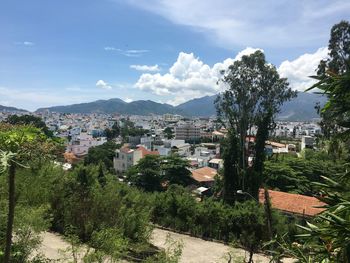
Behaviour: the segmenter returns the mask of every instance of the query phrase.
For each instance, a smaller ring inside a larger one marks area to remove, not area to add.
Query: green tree
[[[130,168],[127,172],[127,180],[134,185],[143,189],[147,191],[159,191],[163,189],[161,184],[162,180],[161,162],[162,162],[161,158],[157,155],[147,155],[139,161],[138,164]]]
[[[109,141],[101,145],[89,148],[87,156],[84,159],[84,163],[85,165],[94,164],[98,164],[101,162],[103,163],[107,170],[112,171],[113,171],[113,159],[115,155],[115,150],[121,147],[117,144],[111,141]]]
[[[24,115],[19,116],[17,115],[11,115],[4,121],[7,123],[8,123],[12,125],[30,125],[35,127],[41,129],[44,134],[49,137],[53,137],[53,135],[52,131],[50,131],[43,120],[39,117],[38,117],[31,115],[26,114]]]
[[[0,127],[0,161],[1,173],[8,172],[8,210],[6,234],[6,239],[4,255],[4,262],[6,263],[10,262],[13,227],[15,211],[15,183],[16,171],[18,167],[25,167],[30,164],[29,162],[36,158],[41,158],[45,157],[45,154],[49,154],[52,149],[52,145],[49,144],[46,137],[39,129],[32,126],[17,126],[2,124]]]
[[[111,128],[112,129],[107,128],[106,130],[105,128],[105,136],[106,136],[108,141],[112,140],[116,138],[120,135],[121,130],[117,122],[115,122]]]
[[[173,130],[169,127],[166,127],[163,132],[166,136],[167,139],[171,139],[174,138],[174,134]]]
[[[223,173],[228,179],[224,179],[224,183],[231,185],[227,187],[225,196],[234,196],[236,191],[239,189],[250,192],[253,196],[257,197],[263,165],[265,141],[272,126],[275,114],[279,112],[281,105],[296,94],[289,87],[287,80],[280,77],[275,67],[267,62],[264,55],[261,51],[257,51],[249,56],[243,56],[241,60],[234,62],[223,75],[222,82],[227,85],[228,89],[219,96],[216,103],[219,118],[223,119],[225,124],[230,131],[229,136],[229,141],[234,144],[230,147],[237,152],[235,158],[229,157],[231,163],[226,165],[229,170]],[[255,149],[255,154],[254,169],[248,169],[248,153],[246,145],[246,138],[254,125],[258,127]]]
[[[176,184],[184,186],[187,186],[194,182],[191,175],[191,171],[189,169],[189,161],[185,160],[178,155],[174,154],[171,155],[162,159],[161,163],[162,175],[162,181],[167,183],[168,184]]]

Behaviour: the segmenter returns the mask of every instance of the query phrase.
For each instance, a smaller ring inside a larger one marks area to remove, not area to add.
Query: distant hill
[[[318,94],[299,92],[297,97],[286,103],[282,106],[281,111],[277,117],[277,119],[282,120],[290,120],[297,121],[309,120],[319,117],[314,107],[318,101],[323,106],[327,99],[323,96]],[[214,102],[217,96],[215,95],[213,96],[207,96],[200,98],[191,100],[179,105],[175,108],[177,108],[189,113],[193,116],[211,116],[216,114],[216,110],[214,104]]]
[[[172,106],[168,104],[157,103],[150,100],[143,100],[135,101],[128,103],[120,99],[116,98],[115,99],[103,100],[94,101],[94,102],[76,104],[64,106],[57,106],[45,108],[41,108],[36,111],[41,112],[47,109],[53,112],[66,113],[115,113],[137,115],[162,114],[170,113],[173,114],[180,114],[187,115],[183,111]]]
[[[216,112],[214,102],[217,96],[206,96],[188,101],[175,107],[168,104],[159,103],[149,100],[141,100],[128,103],[120,99],[99,100],[93,102],[76,104],[64,106],[58,106],[46,108],[41,108],[37,110],[39,112],[47,109],[53,112],[66,113],[115,113],[135,115],[166,114],[166,113],[179,114],[185,116],[206,117],[216,115]],[[317,94],[299,92],[297,98],[295,98],[289,102],[285,103],[282,107],[281,113],[278,115],[278,119],[283,120],[310,120],[318,117],[315,108],[316,102],[325,103],[326,98]]]
[[[0,111],[13,112],[29,112],[26,110],[13,107],[6,106],[0,105]]]

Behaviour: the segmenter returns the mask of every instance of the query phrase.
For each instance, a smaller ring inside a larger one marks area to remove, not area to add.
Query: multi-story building
[[[177,140],[196,141],[200,140],[201,136],[200,127],[190,124],[185,124],[174,128],[176,129],[175,130],[175,139]]]
[[[113,161],[114,168],[117,173],[121,173],[126,171],[131,167],[137,164],[141,158],[142,158],[147,155],[159,155],[159,151],[150,151],[145,148],[141,146],[136,149],[131,149],[128,147],[122,147],[121,149],[117,149]]]

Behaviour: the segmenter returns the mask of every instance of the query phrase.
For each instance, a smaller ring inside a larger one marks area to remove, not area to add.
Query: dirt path
[[[174,240],[183,242],[183,247],[182,254],[180,262],[187,263],[207,263],[228,262],[228,253],[230,253],[233,259],[244,258],[249,255],[245,250],[232,248],[224,244],[210,241],[206,241],[201,239],[160,229],[154,229],[151,242],[155,245],[159,247],[165,248],[166,246],[165,242],[168,235]],[[261,255],[254,255],[254,262],[266,263],[270,262],[269,258],[265,256]]]
[[[156,228],[153,232],[151,240],[151,243],[161,248],[166,248],[167,246],[166,241],[168,236],[173,240],[183,242],[183,248],[180,262],[183,263],[224,263],[228,262],[228,253],[231,253],[233,259],[243,258],[248,255],[245,250],[241,249],[233,248],[223,244],[215,242],[207,241],[201,239]],[[52,260],[56,260],[61,259],[61,263],[63,258],[67,259],[71,257],[68,253],[62,253],[63,250],[67,250],[69,248],[69,244],[59,235],[48,232],[44,232],[42,235],[43,240],[40,252],[44,254],[44,256]],[[270,262],[269,258],[264,255],[254,255],[254,262],[266,263]],[[285,263],[294,262],[291,260],[286,260]]]

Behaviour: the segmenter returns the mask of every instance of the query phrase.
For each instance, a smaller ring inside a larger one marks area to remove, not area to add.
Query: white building
[[[135,149],[137,150],[126,148],[128,147],[124,147],[116,150],[116,153],[114,158],[113,161],[114,168],[117,173],[121,173],[127,171],[127,169],[138,163],[138,162],[142,157],[142,151]]]
[[[306,149],[304,148],[313,149],[315,141],[315,138],[311,136],[302,136],[301,149],[302,150]]]
[[[104,144],[107,140],[105,137],[93,138],[93,136],[86,133],[81,133],[81,134],[77,136],[73,136],[71,141],[67,146],[66,151],[72,153],[77,156],[83,156],[87,154],[89,149],[89,148],[97,146]]]

